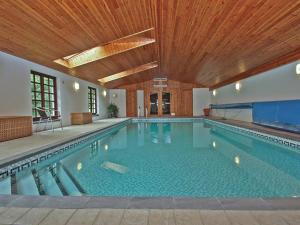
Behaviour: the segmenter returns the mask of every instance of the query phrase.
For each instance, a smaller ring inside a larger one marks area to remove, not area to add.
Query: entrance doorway
[[[159,91],[159,92],[150,93],[149,100],[149,116],[163,116],[170,115],[171,113],[171,93],[169,92],[163,92]]]

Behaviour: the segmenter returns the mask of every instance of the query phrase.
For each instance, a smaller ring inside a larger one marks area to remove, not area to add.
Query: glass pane
[[[35,98],[35,93],[33,92],[31,92],[32,100],[36,99]]]
[[[54,95],[52,94],[50,94],[50,100],[53,101],[54,101]]]
[[[49,101],[49,94],[45,93],[44,96],[45,101]]]
[[[35,81],[36,83],[40,83],[40,76],[39,75],[35,75]]]
[[[50,107],[50,103],[49,102],[45,102],[45,109],[49,109]]]
[[[31,82],[34,82],[34,75],[32,74],[30,74],[31,78]]]
[[[157,115],[158,113],[158,94],[156,93],[154,93],[150,95],[150,114],[153,115]]]
[[[50,106],[52,107],[50,108],[54,110],[55,108],[55,103],[53,102],[51,102]]]
[[[46,77],[44,77],[44,84],[49,84],[49,79]]]
[[[170,114],[170,93],[166,92],[163,92],[162,95],[162,108],[163,114]]]
[[[35,84],[35,91],[40,92],[41,90],[41,88],[40,84]]]
[[[53,86],[54,84],[54,83],[53,79],[49,79],[49,85]]]
[[[36,107],[42,107],[41,101],[36,101]]]
[[[33,92],[35,89],[35,87],[33,83],[31,83],[31,91]]]
[[[53,87],[49,87],[50,92],[49,90],[50,93],[54,93],[54,88]]]
[[[36,100],[41,100],[41,93],[36,92]]]
[[[49,92],[49,86],[48,85],[44,85],[44,92],[47,93]]]

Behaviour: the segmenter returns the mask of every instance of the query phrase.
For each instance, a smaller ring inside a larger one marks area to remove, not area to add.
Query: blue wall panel
[[[260,124],[277,127],[279,128],[296,132],[300,132],[300,100],[288,100],[286,101],[261,102],[253,103],[253,113],[252,111],[253,118],[253,122]]]

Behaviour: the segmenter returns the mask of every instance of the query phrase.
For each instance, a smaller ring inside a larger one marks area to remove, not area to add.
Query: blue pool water
[[[4,180],[0,181],[0,191],[5,192],[15,192],[19,194],[74,195],[109,196],[175,196],[198,197],[288,197],[300,195],[300,154],[285,147],[265,142],[259,139],[238,134],[227,129],[201,121],[193,122],[130,123],[97,138],[74,149],[71,154],[44,162],[34,168],[30,168]],[[14,190],[5,187],[5,182],[9,184]],[[10,185],[12,181],[14,185]]]

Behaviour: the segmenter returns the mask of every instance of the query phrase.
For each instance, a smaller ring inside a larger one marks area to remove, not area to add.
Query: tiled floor
[[[79,224],[92,225],[300,225],[300,211],[227,211],[219,210],[215,211],[211,210],[205,210],[169,209],[161,210],[153,209],[149,210],[141,209],[63,209],[38,208],[0,208],[0,225],[5,224],[40,225],[75,225]]]
[[[127,120],[129,118],[118,118],[114,119],[104,119],[92,122],[92,124],[80,125],[65,127],[62,131],[60,128],[55,130],[54,132],[50,131],[46,131],[35,133],[31,136],[0,143],[0,164],[2,164],[13,159],[29,153],[35,152],[40,150],[66,141],[77,137],[97,130],[102,129],[117,123]]]

